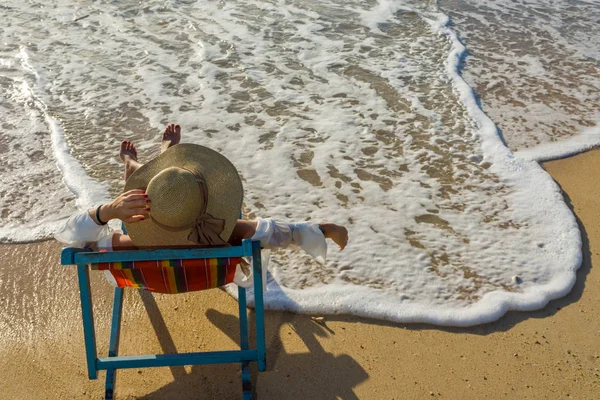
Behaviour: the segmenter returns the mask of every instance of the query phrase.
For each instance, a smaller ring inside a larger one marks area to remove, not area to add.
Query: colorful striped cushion
[[[115,279],[119,288],[130,287],[150,290],[154,292],[167,293],[178,293],[215,288],[233,282],[236,266],[242,262],[240,257],[234,258],[192,259],[150,261],[116,262],[92,264],[90,268],[98,270],[109,270]]]

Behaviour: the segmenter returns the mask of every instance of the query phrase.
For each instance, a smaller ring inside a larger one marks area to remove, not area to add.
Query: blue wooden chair
[[[99,370],[106,370],[106,382],[105,399],[112,399],[114,395],[117,369],[231,363],[241,363],[242,391],[242,399],[252,399],[252,391],[249,362],[257,362],[258,371],[266,371],[266,358],[264,320],[263,287],[261,269],[260,242],[244,239],[241,246],[195,249],[170,249],[103,252],[94,252],[88,249],[64,248],[61,255],[61,265],[77,265],[81,302],[88,375],[90,379],[97,379]],[[143,271],[136,271],[136,262],[147,268],[148,261],[156,268],[167,263],[175,266],[176,271],[181,269],[182,262],[194,266],[194,260],[226,260],[240,257],[252,257],[256,319],[256,347],[249,349],[246,290],[238,286],[240,333],[240,350],[167,354],[155,354],[132,356],[118,356],[123,294],[123,287],[115,287],[108,357],[98,358],[97,353],[89,275],[89,269],[101,269],[98,265],[120,265],[123,274],[143,274]]]

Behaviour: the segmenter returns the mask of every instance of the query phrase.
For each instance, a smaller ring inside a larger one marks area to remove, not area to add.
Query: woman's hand
[[[150,201],[144,190],[134,189],[121,194],[110,203],[101,206],[99,213],[100,219],[101,221],[106,222],[111,219],[116,218],[128,223],[137,222],[143,220],[149,215],[150,209]]]

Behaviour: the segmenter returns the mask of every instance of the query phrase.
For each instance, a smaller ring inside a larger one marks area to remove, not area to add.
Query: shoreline
[[[541,164],[563,190],[565,201],[575,214],[582,235],[583,259],[575,285],[568,295],[552,301],[541,310],[528,312],[510,311],[497,321],[472,327],[447,327],[422,324],[403,324],[342,315],[325,315],[323,323],[315,323],[309,315],[275,311],[266,311],[268,370],[259,374],[251,367],[257,398],[277,399],[310,398],[320,399],[351,398],[379,399],[436,398],[456,399],[507,398],[555,399],[562,398],[594,399],[600,391],[600,318],[600,272],[591,266],[600,262],[600,173],[600,149]],[[96,399],[102,397],[104,372],[94,382],[87,379],[75,270],[58,266],[59,243],[49,241],[27,244],[0,244],[0,253],[6,267],[0,274],[5,290],[19,290],[18,300],[0,296],[3,311],[0,320],[1,368],[0,387],[8,398],[30,399],[49,398]],[[238,336],[236,322],[237,302],[223,291],[206,291],[172,296],[126,291],[120,354],[125,354],[234,348]],[[172,399],[239,398],[241,391],[237,364],[118,371],[117,398]],[[99,274],[92,274],[94,302],[98,307],[96,326],[99,355],[107,352],[111,289]]]

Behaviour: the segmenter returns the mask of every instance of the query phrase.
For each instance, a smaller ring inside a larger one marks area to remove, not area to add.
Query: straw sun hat
[[[124,191],[135,189],[144,189],[150,200],[150,218],[134,223],[125,223],[126,230],[134,244],[139,248],[168,247],[216,246],[225,245],[231,234],[241,209],[243,198],[243,190],[241,180],[234,165],[224,156],[213,150],[203,146],[191,144],[179,144],[169,148],[155,159],[137,169],[127,180]]]

